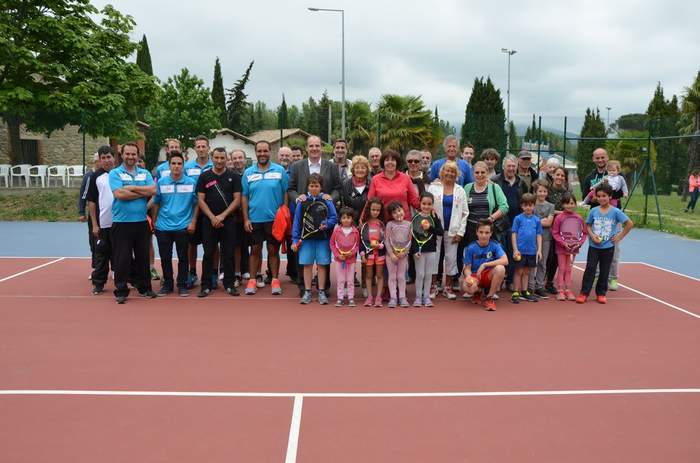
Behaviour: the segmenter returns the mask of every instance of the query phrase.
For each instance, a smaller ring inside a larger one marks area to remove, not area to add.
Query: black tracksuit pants
[[[147,221],[140,222],[113,222],[111,229],[111,239],[115,288],[114,292],[115,296],[128,296],[129,292],[127,281],[131,280],[140,294],[152,290],[151,286],[149,256],[149,246],[151,235]]]
[[[100,228],[99,235],[95,243],[94,262],[94,269],[92,275],[92,281],[93,285],[102,287],[106,284],[110,267],[112,263],[112,251],[111,228]]]
[[[230,216],[225,219],[221,228],[214,228],[208,218],[203,219],[202,238],[204,251],[202,267],[201,289],[211,289],[211,280],[213,272],[213,257],[218,245],[220,249],[220,265],[223,269],[224,273],[223,283],[225,288],[232,288],[234,281],[234,253],[235,243],[239,240],[235,221]]]
[[[157,230],[155,231],[163,275],[162,287],[171,290],[174,288],[173,268],[172,258],[173,244],[175,245],[178,259],[177,288],[182,289],[186,288],[189,265],[188,259],[189,237],[186,229],[174,231],[165,231]]]
[[[597,268],[600,265],[600,269],[595,290],[597,295],[606,295],[608,288],[608,282],[611,265],[613,261],[615,248],[614,246],[606,249],[600,249],[589,246],[588,250],[586,267],[582,282],[581,294],[588,295],[591,291]]]

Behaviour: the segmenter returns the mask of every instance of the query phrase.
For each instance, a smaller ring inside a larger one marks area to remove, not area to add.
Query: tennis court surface
[[[147,300],[132,296],[125,306],[115,305],[110,282],[104,295],[90,296],[87,258],[0,258],[0,461],[5,462],[395,462],[491,462],[498,461],[541,462],[700,462],[700,302],[700,280],[641,263],[621,264],[621,290],[609,293],[608,305],[563,303],[551,300],[513,305],[501,299],[496,312],[486,312],[468,302],[452,303],[439,298],[434,309],[368,309],[298,304],[296,288],[286,283],[283,297],[271,297],[266,287],[255,296],[233,298],[218,290],[206,299],[170,297]],[[574,274],[577,288],[582,274],[582,263]]]

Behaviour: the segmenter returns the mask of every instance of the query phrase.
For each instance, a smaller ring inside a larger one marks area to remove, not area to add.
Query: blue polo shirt
[[[482,264],[486,262],[490,262],[496,260],[505,255],[504,250],[498,242],[490,240],[488,244],[483,247],[479,245],[478,241],[474,241],[465,249],[463,261],[465,266],[470,265],[471,271],[472,273],[476,273]]]
[[[254,223],[264,223],[274,221],[275,216],[279,207],[283,204],[284,198],[288,185],[288,174],[281,165],[271,162],[267,170],[260,170],[257,163],[246,169],[242,178],[242,196],[247,197],[248,201],[248,211],[250,221]]]
[[[456,182],[461,186],[474,182],[473,174],[471,165],[462,159],[455,159],[459,170],[459,175]],[[430,178],[434,180],[439,178],[440,169],[447,161],[447,157],[434,161],[430,170]]]
[[[157,230],[166,231],[178,231],[186,229],[191,220],[197,200],[195,185],[197,181],[183,174],[177,182],[170,176],[162,178],[157,184],[156,191],[153,202],[160,205],[155,227]]]
[[[156,167],[155,173],[155,177],[158,181],[159,180],[170,175],[170,171],[169,162],[166,158],[166,161],[163,162]]]
[[[601,249],[607,249],[613,247],[614,243],[610,240],[620,232],[618,225],[626,223],[629,219],[627,215],[619,209],[611,206],[608,210],[606,214],[601,214],[599,206],[591,209],[585,222],[590,225],[593,233],[602,238],[602,242],[598,244],[591,240],[588,242],[590,247]]]
[[[211,159],[209,159],[204,167],[202,167],[198,164],[196,159],[185,162],[183,171],[185,175],[195,180],[195,185],[201,173],[209,170],[213,168],[213,164]]]
[[[517,233],[517,243],[518,249],[522,255],[537,255],[537,235],[542,235],[542,227],[540,218],[536,215],[534,213],[528,216],[524,212],[516,216],[511,227],[512,233]]]
[[[148,198],[140,198],[132,200],[120,200],[115,197],[112,206],[113,222],[137,222],[146,221]],[[152,176],[147,170],[136,167],[133,175],[125,169],[124,163],[110,171],[109,176],[109,185],[112,192],[129,185],[146,186],[153,185],[154,183]]]

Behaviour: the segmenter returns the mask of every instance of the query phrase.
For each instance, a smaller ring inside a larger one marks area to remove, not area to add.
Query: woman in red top
[[[387,207],[392,201],[396,201],[400,202],[404,211],[410,211],[409,206],[417,209],[419,206],[419,198],[415,188],[411,179],[408,175],[399,171],[402,161],[399,153],[391,149],[387,149],[382,155],[380,159],[380,164],[384,171],[372,177],[368,196],[368,200],[375,197],[379,198],[385,206],[384,209],[384,221],[391,220]]]

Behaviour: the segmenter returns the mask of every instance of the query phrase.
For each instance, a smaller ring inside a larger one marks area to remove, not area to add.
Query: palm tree
[[[405,96],[388,94],[382,96],[378,109],[381,126],[380,146],[395,149],[403,154],[412,149],[428,148],[434,150],[439,142],[439,129],[433,122],[432,111],[426,108],[420,96]]]

